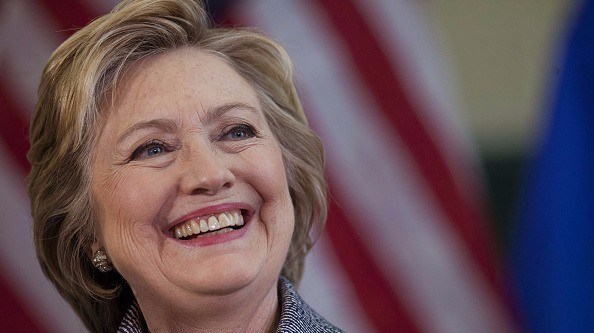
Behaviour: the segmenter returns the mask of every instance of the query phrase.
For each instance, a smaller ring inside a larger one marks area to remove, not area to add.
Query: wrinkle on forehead
[[[148,110],[137,108],[149,106],[155,94],[162,94],[165,89],[172,94],[176,93],[175,103],[179,104],[191,97],[196,91],[209,90],[218,91],[218,96],[202,95],[198,105],[194,106],[201,122],[207,123],[211,109],[216,108],[220,109],[229,108],[229,104],[244,104],[246,109],[253,109],[261,111],[259,99],[252,85],[242,76],[224,59],[212,52],[195,47],[186,47],[170,50],[141,59],[132,63],[123,71],[114,95],[114,102],[105,116],[117,116],[121,110],[138,110],[143,113]],[[234,100],[225,100],[225,96],[235,96]],[[228,80],[234,80],[235,85],[227,84]],[[258,117],[262,118],[261,112],[257,112]],[[196,74],[199,70],[198,80]],[[158,113],[158,109],[152,110]],[[216,67],[212,65],[218,63]],[[155,114],[154,118],[158,118]]]

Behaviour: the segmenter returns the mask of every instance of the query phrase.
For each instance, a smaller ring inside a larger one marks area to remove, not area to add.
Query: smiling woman
[[[91,187],[101,236],[92,246],[95,251],[105,247],[114,266],[130,285],[150,327],[155,331],[184,330],[179,325],[197,313],[197,309],[219,310],[223,321],[228,324],[226,308],[232,309],[239,299],[246,303],[244,313],[234,311],[234,316],[245,324],[253,318],[275,318],[277,294],[275,284],[287,253],[294,225],[293,208],[287,184],[280,146],[266,122],[254,89],[241,76],[222,60],[211,53],[192,47],[185,47],[153,56],[128,68],[122,78],[117,95],[97,140],[91,164]],[[221,322],[210,328],[203,318],[196,318],[204,329],[223,328]],[[172,324],[162,321],[163,317],[172,319]],[[256,323],[270,326],[273,322]],[[158,322],[149,322],[153,318],[160,318]]]
[[[114,11],[81,29],[54,52],[43,74],[37,106],[31,123],[29,160],[32,166],[29,186],[38,256],[43,270],[92,332],[240,332],[339,332],[301,301],[293,286],[301,280],[304,258],[324,224],[326,213],[326,187],[323,175],[323,149],[318,138],[309,128],[294,87],[291,62],[281,46],[261,34],[247,30],[211,28],[201,4],[190,1],[125,0]]]

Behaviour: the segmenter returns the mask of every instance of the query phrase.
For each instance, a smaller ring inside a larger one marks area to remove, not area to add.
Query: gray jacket
[[[312,309],[302,300],[293,286],[287,279],[281,276],[279,280],[279,295],[281,306],[281,315],[276,333],[326,333],[343,332],[331,324]],[[123,318],[117,333],[144,333],[143,327],[144,327],[142,315],[137,303],[133,303],[128,309]]]

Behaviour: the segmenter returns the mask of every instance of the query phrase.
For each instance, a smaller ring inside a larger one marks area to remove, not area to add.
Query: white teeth
[[[208,218],[208,222],[209,230],[213,231],[214,230],[218,229],[220,226],[219,222],[216,217],[212,216]]]
[[[195,234],[199,234],[200,233],[200,229],[199,222],[193,219],[190,223],[192,232]]]
[[[229,222],[229,226],[231,226],[235,225],[235,221],[233,217],[233,214],[229,212],[226,212],[225,214]]]
[[[204,232],[202,233],[209,231],[208,223],[203,219],[201,219],[200,222],[200,232]]]
[[[225,213],[221,213],[218,218],[219,223],[221,228],[223,228],[229,226],[229,220],[226,214]]]
[[[208,217],[207,219],[192,219],[173,228],[172,230],[174,237],[179,239],[211,231],[215,232],[212,234],[220,234],[232,231],[232,229],[226,229],[227,227],[236,225],[240,226],[244,225],[243,217],[239,211],[234,211],[230,212],[225,212],[218,214],[218,216],[213,215]]]

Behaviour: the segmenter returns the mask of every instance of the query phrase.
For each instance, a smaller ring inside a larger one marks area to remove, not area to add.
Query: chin
[[[263,263],[255,263],[249,260],[238,263],[236,258],[229,261],[222,261],[214,267],[211,267],[207,270],[199,270],[191,282],[194,287],[192,291],[197,294],[210,295],[227,295],[250,289],[253,286],[258,285],[261,280],[269,278],[263,271]]]

